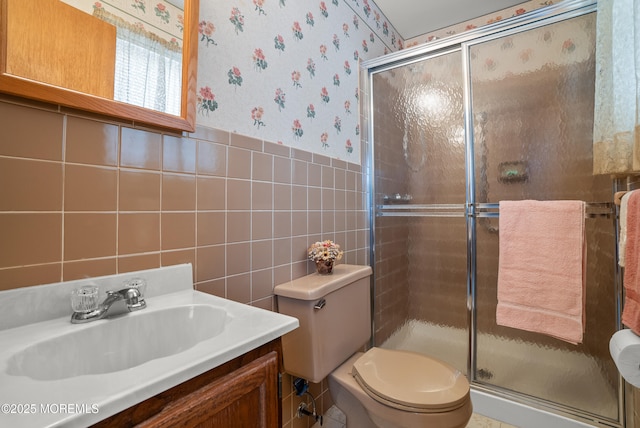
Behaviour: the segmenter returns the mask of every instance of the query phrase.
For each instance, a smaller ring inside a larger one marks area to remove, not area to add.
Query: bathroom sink
[[[180,306],[132,313],[118,318],[98,321],[76,330],[62,335],[37,342],[12,355],[7,362],[7,374],[17,376],[26,376],[36,380],[56,380],[85,375],[103,374],[133,368],[151,360],[177,354],[219,334],[223,331],[226,319],[226,311],[220,308],[203,304]]]
[[[213,369],[277,338],[299,326],[297,319],[195,290],[193,286],[193,271],[190,263],[141,271],[0,291],[0,404],[8,405],[0,411],[0,427],[25,428],[37,427],[58,428],[85,428]],[[72,324],[70,298],[72,291],[87,285],[96,285],[103,292],[116,289],[134,278],[143,278],[148,285],[145,294],[146,308],[129,313],[125,304],[106,318],[79,324]]]

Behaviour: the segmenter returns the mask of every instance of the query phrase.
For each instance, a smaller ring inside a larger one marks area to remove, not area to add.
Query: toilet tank
[[[288,333],[282,337],[284,368],[287,373],[315,383],[319,382],[352,355],[363,347],[370,338],[371,325],[370,278],[372,271],[370,266],[340,264],[333,267],[333,274],[321,275],[314,273],[290,282],[278,285],[274,288],[279,312],[298,318],[301,327]]]

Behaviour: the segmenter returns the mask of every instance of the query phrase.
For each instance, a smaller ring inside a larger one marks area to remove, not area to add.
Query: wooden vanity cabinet
[[[129,408],[94,425],[95,428],[150,427],[253,427],[276,428],[281,427],[281,412],[278,381],[278,375],[281,370],[281,342],[279,338],[237,358]]]

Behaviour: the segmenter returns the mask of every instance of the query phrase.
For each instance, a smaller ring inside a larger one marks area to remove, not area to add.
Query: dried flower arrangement
[[[309,247],[308,251],[308,255],[309,259],[315,262],[324,261],[330,261],[339,260],[342,258],[343,252],[340,248],[340,245],[336,244],[330,240],[316,242]]]

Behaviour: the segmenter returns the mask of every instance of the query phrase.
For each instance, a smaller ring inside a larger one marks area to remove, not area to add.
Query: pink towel
[[[626,225],[626,241],[625,260],[624,281],[625,297],[622,318],[622,322],[635,333],[640,335],[640,262],[638,253],[640,250],[640,191],[633,191],[628,195]]]
[[[582,343],[584,329],[585,281],[586,252],[584,230],[585,205],[583,201],[543,201],[526,200],[522,201],[501,201],[499,223],[499,256],[497,324],[549,335],[574,344]]]

